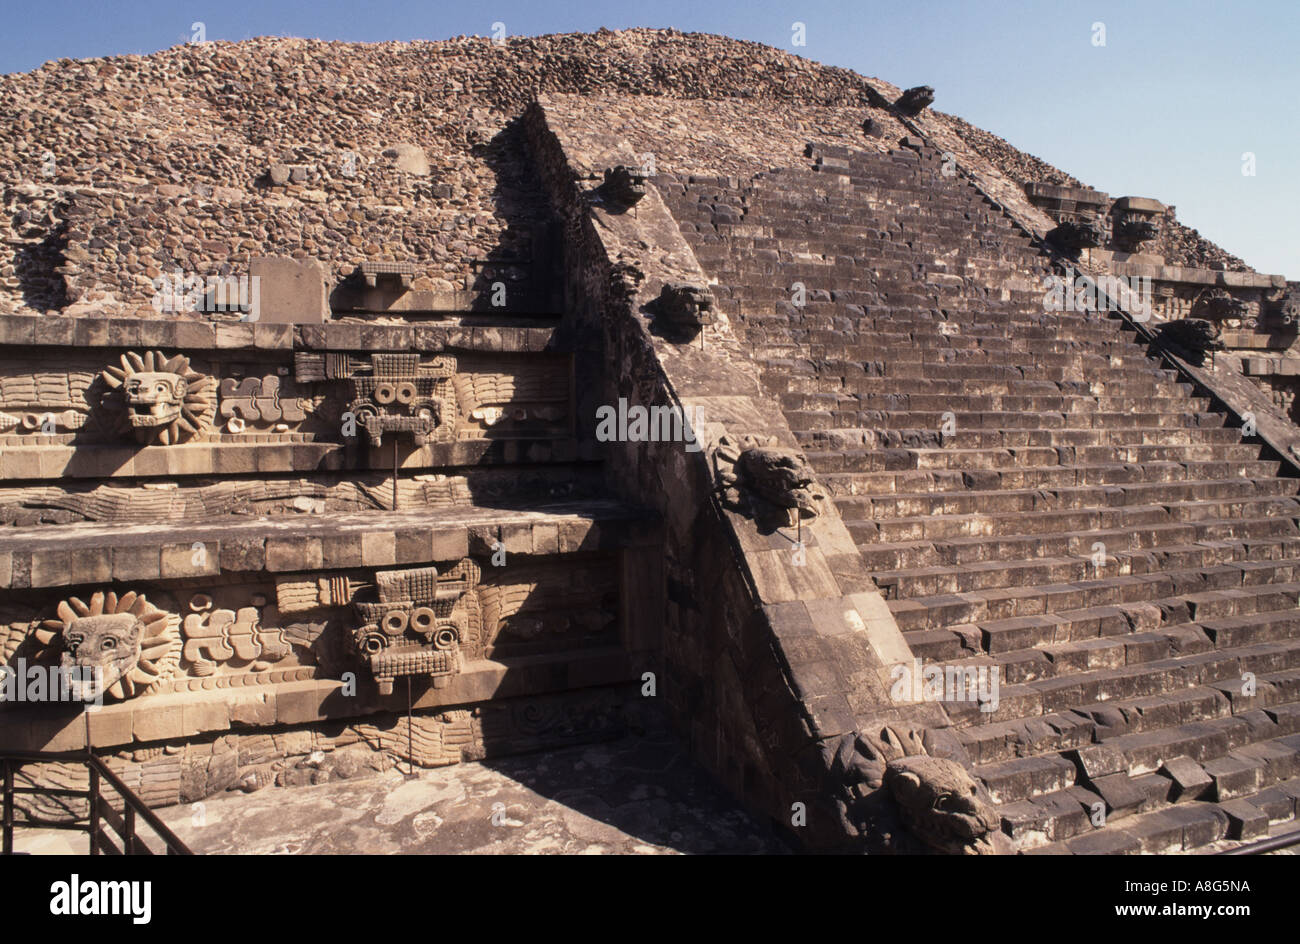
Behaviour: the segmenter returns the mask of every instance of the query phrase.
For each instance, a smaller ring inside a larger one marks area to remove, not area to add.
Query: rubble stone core
[[[1165,203],[1103,194],[930,106],[935,97],[726,38],[635,29],[624,33],[363,46],[270,38],[47,66],[0,80],[0,110],[15,146],[0,152],[9,254],[0,274],[0,750],[96,750],[152,805],[635,736],[667,719],[695,761],[769,830],[802,849],[960,854],[1178,852],[1243,841],[1295,820],[1300,793],[1300,445],[1286,367],[1296,284],[1255,272],[1185,229]],[[1045,287],[1080,276],[1091,286],[1134,277],[1153,289],[1150,309],[1090,289],[1084,303],[1048,307]],[[103,670],[64,700],[38,696],[29,681],[60,668]],[[597,416],[614,405],[642,408],[649,430],[597,436]],[[47,763],[33,775],[52,786],[76,784],[78,768]],[[29,798],[27,813],[56,820],[69,811]],[[184,129],[149,116],[186,114]]]

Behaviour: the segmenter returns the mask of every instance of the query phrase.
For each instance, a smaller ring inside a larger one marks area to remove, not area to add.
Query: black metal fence
[[[152,855],[156,852],[136,830],[142,823],[152,831],[155,839],[168,855],[189,855],[194,854],[100,758],[89,753],[0,753],[0,771],[3,775],[3,854],[13,854],[16,828],[62,829],[86,832],[89,838],[90,855]],[[89,783],[86,790],[49,787],[36,784],[18,785],[16,775],[26,765],[52,762],[81,764],[87,769]],[[23,794],[41,797],[87,800],[87,815],[69,820],[47,822],[28,818],[17,819],[16,797]]]

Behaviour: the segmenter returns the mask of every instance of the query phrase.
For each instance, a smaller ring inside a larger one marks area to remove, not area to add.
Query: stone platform
[[[694,765],[676,740],[666,737],[633,738],[493,761],[461,764],[409,776],[399,772],[288,790],[270,789],[248,795],[232,794],[191,807],[177,806],[160,811],[165,822],[198,854],[392,854],[650,854],[779,853],[786,849],[743,812]]]

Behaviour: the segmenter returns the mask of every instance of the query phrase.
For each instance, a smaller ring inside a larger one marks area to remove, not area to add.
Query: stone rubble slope
[[[147,315],[155,278],[177,269],[206,276],[243,273],[253,255],[286,254],[319,259],[341,278],[367,257],[422,264],[421,288],[437,291],[472,289],[482,281],[484,262],[495,261],[506,279],[522,277],[509,266],[529,257],[540,212],[509,122],[539,93],[681,100],[681,120],[665,126],[656,151],[689,146],[708,135],[721,110],[760,166],[783,162],[811,136],[861,136],[861,120],[869,113],[881,123],[882,139],[897,139],[895,121],[868,103],[899,94],[894,86],[752,42],[664,29],[512,38],[502,46],[474,36],[435,42],[360,44],[277,38],[183,45],[152,54],[50,62],[33,72],[0,76],[0,125],[7,135],[0,157],[7,253],[0,257],[0,311],[64,309]],[[932,112],[1005,176],[1053,179],[1066,176],[955,119]],[[1218,259],[1216,247],[1190,241],[1186,254]],[[604,121],[604,105],[589,112],[593,127]],[[758,135],[745,125],[771,126]]]

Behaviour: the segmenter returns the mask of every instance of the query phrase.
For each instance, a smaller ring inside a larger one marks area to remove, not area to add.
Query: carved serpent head
[[[892,761],[885,770],[884,785],[897,804],[903,819],[917,839],[942,852],[962,854],[990,854],[996,852],[993,842],[1001,820],[981,794],[977,783],[961,765],[952,760],[929,756],[914,756]]]

